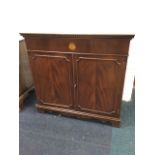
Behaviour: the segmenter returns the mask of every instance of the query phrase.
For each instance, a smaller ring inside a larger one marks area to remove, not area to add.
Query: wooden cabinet
[[[87,118],[91,118],[106,121],[112,122],[113,126],[120,126],[120,115],[121,103],[124,79],[129,46],[130,41],[135,35],[67,35],[45,34],[20,34],[25,37],[30,62],[35,86],[38,102],[36,106],[39,110],[48,111],[54,111],[59,112],[65,115]]]

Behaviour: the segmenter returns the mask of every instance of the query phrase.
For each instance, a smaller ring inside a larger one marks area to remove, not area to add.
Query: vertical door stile
[[[76,55],[72,54],[72,67],[73,79],[73,83],[72,81],[73,85],[73,95],[74,95],[73,97],[73,101],[74,105],[73,103],[75,110],[76,108],[76,85],[77,87],[76,80],[76,73],[75,60],[75,56]]]

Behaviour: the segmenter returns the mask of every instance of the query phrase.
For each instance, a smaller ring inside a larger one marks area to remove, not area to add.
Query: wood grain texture
[[[121,94],[120,90],[121,81],[119,80],[123,77],[120,77],[122,71],[121,62],[119,62],[119,59],[102,58],[86,57],[78,57],[76,67],[77,65],[77,70],[78,74],[77,79],[77,87],[78,85],[77,92],[77,100],[79,109],[85,111],[90,111],[94,113],[104,114],[113,115],[117,115],[119,114],[118,105],[117,105]]]
[[[36,108],[37,106],[38,110],[42,110],[42,112],[47,112],[45,111],[54,112],[52,111],[57,112],[61,112],[61,114],[64,114],[66,116],[75,116],[79,118],[94,119],[102,121],[110,121],[115,124],[115,123],[118,124],[120,123],[120,118],[108,116],[95,114],[93,113],[80,111],[72,109],[68,109],[57,107],[46,105],[40,104],[36,104]]]
[[[23,33],[20,35],[23,35],[25,37],[27,45],[27,49],[30,50],[38,50],[61,51],[65,52],[68,51],[72,52],[73,51],[69,49],[68,46],[71,42],[76,44],[76,48],[75,52],[80,52],[101,53],[106,53],[111,54],[109,53],[118,54],[128,54],[129,42],[134,36],[135,35],[69,35],[63,34],[65,35],[51,34],[29,34]]]
[[[46,34],[22,34],[25,38],[30,61],[37,95],[38,101],[37,107],[39,111],[54,111],[59,112],[65,115],[91,119],[94,118],[103,121],[110,121],[113,126],[120,127],[120,119],[121,103],[123,88],[126,66],[129,47],[130,40],[135,36],[133,35],[68,35]]]
[[[72,82],[71,59],[66,56],[46,55],[36,54],[32,56],[28,56],[30,57],[30,61],[32,68],[33,75],[35,83],[37,96],[39,101],[44,104],[48,104],[54,106],[58,106],[62,107],[67,108],[71,107],[73,105],[72,96]]]
[[[129,43],[130,39],[90,39],[84,39],[66,38],[27,38],[26,41],[28,50],[45,50],[54,51],[71,52],[73,51],[69,48],[69,44],[73,42],[76,46],[76,50],[75,48],[74,52],[80,52],[84,53],[88,52],[93,53],[98,53],[117,54],[127,54],[128,50]]]
[[[20,33],[20,35],[21,35],[25,38],[35,38],[33,39],[40,38],[61,38],[59,39],[63,38],[68,39],[66,38],[82,39],[131,39],[136,35],[132,34],[53,34],[37,33]]]

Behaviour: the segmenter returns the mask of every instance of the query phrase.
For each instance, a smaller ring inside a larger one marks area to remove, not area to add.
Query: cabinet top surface
[[[114,38],[118,39],[125,38],[132,39],[134,36],[134,34],[47,34],[43,33],[45,34],[41,33],[20,33],[20,35],[27,38],[28,36],[28,38],[31,37],[40,37],[38,38],[42,37],[40,38],[44,37],[57,38],[82,38],[80,39],[84,38],[82,39],[93,38],[97,38],[95,39],[99,38],[97,39],[108,38],[106,39]]]

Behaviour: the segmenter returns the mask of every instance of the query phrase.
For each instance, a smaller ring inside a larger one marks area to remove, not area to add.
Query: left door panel
[[[45,54],[32,54],[34,55],[29,55],[30,62],[32,70],[33,77],[35,82],[35,87],[39,102],[43,104],[50,105],[58,107],[66,108],[70,108],[73,106],[72,89],[72,59],[71,55],[66,55],[68,54],[63,55]]]

